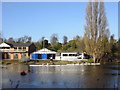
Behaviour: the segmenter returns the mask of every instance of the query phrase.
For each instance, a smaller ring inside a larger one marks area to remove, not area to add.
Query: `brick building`
[[[21,59],[23,57],[29,57],[32,52],[36,51],[36,48],[34,44],[26,43],[16,43],[12,44],[8,43],[1,43],[0,46],[0,51],[2,54],[2,59],[12,59],[16,60],[17,59]]]

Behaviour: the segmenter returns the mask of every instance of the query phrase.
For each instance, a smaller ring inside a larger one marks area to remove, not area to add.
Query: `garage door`
[[[42,59],[47,59],[47,54],[42,54]]]

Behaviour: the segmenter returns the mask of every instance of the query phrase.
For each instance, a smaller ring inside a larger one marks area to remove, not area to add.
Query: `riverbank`
[[[76,63],[78,64],[72,64],[60,65],[48,65],[50,64],[44,65],[29,65],[32,66],[70,66],[83,65],[100,65],[100,63],[80,63],[82,64]]]
[[[71,64],[75,65],[74,64],[78,65],[77,64],[79,65],[82,64],[80,65],[85,64],[86,65],[87,64],[88,65],[92,65],[93,61],[94,60],[88,60],[74,61],[68,61],[54,60],[53,61],[47,60],[31,60],[28,62],[24,62],[26,61],[22,62],[19,60],[2,60],[0,63],[5,65],[12,64],[23,64],[36,65],[65,65],[69,64],[67,65]],[[120,62],[105,62],[100,64],[107,64],[108,65],[109,64],[120,65]]]
[[[20,60],[2,60],[1,63],[4,64],[30,64],[34,65],[32,64],[37,65],[49,65],[47,64],[52,65],[62,65],[71,64],[75,64],[88,63],[93,63],[93,61],[92,60],[88,60],[74,61],[68,61],[54,60],[53,61],[47,60],[31,60],[27,62],[23,61],[25,62],[21,62]]]

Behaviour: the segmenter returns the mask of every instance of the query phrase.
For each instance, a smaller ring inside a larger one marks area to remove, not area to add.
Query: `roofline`
[[[81,52],[59,52],[62,53],[83,53]]]

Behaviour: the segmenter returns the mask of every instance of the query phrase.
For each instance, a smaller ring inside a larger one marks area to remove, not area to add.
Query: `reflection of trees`
[[[86,76],[84,82],[85,87],[92,88],[92,87],[95,88],[101,88],[99,87],[106,88],[114,88],[115,83],[117,79],[115,75],[114,77],[112,74],[112,70],[104,68],[106,67],[104,66],[86,66],[86,70],[88,70],[88,72],[86,71],[87,72],[85,76]],[[105,74],[108,73],[110,74]],[[87,83],[90,82],[92,83]]]

